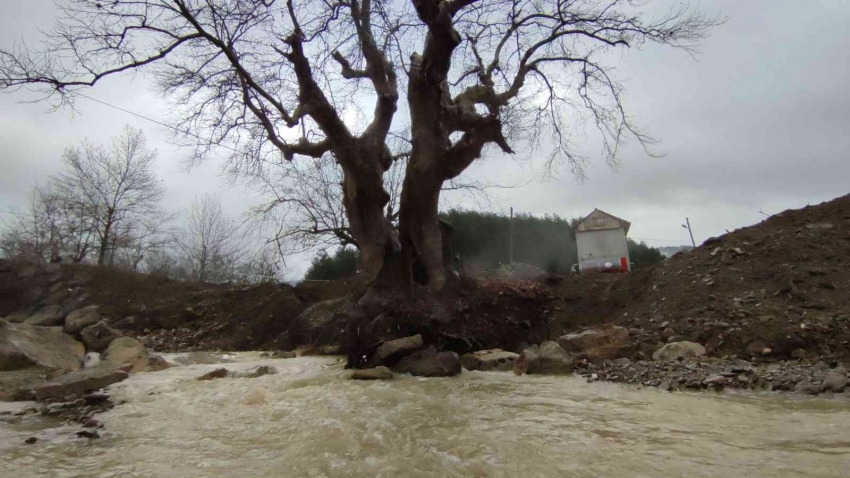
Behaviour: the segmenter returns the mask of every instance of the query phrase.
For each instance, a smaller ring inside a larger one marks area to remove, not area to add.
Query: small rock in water
[[[26,445],[27,444],[35,444],[38,440],[38,438],[34,437],[30,437],[25,440]]]
[[[96,432],[98,431],[92,431],[85,430],[77,432],[76,431],[76,436],[82,438],[88,438],[89,440],[98,439],[100,438],[100,435]]]
[[[266,365],[262,365],[257,367],[251,371],[241,375],[241,377],[248,378],[255,378],[260,377],[266,375],[275,374],[278,372],[274,368]]]
[[[354,380],[390,380],[394,378],[394,373],[388,368],[384,366],[379,366],[369,369],[363,369],[357,370],[349,377]]]
[[[97,420],[93,419],[87,419],[82,425],[83,428],[102,428],[102,425]]]
[[[224,368],[219,368],[198,377],[195,379],[198,380],[204,381],[228,377],[229,373],[228,370]]]

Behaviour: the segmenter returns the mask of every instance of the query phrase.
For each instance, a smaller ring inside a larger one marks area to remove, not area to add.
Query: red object
[[[620,261],[621,272],[627,272],[629,271],[628,264],[628,260],[626,257],[622,257],[621,256]]]

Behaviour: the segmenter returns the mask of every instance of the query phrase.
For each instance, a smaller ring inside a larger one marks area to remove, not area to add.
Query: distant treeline
[[[510,235],[511,223],[509,214],[471,211],[453,209],[440,215],[453,228],[451,239],[451,253],[458,266],[467,271],[493,270],[510,262]],[[513,220],[513,262],[531,264],[553,274],[567,274],[573,264],[578,263],[574,227],[582,218],[567,219],[556,215],[535,216],[530,214],[517,214]],[[324,252],[315,257],[305,277],[310,280],[329,280],[353,275],[357,269],[358,253],[352,249],[341,249],[330,255]],[[635,270],[660,261],[665,258],[659,250],[627,238],[630,257]]]

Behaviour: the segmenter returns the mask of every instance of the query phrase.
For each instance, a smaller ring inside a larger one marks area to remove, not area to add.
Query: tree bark
[[[446,277],[442,251],[442,239],[438,212],[439,198],[443,180],[426,169],[417,169],[411,162],[408,166],[401,197],[399,232],[402,249],[403,266],[412,286],[422,286],[432,291],[438,291],[444,287]]]
[[[112,224],[111,221],[111,214],[104,228],[99,247],[98,261],[98,265],[104,265],[106,257],[106,250],[108,249]]]
[[[344,172],[343,187],[343,201],[353,237],[356,241],[361,253],[361,259],[364,272],[371,281],[377,278],[383,266],[385,257],[392,248],[390,236],[392,227],[384,214],[384,209],[390,198],[383,186],[383,174],[390,166],[392,159],[382,143],[378,145],[358,145],[343,152],[344,147],[337,150],[337,157]]]

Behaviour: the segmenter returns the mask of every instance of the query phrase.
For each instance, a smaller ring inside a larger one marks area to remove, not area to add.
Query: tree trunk
[[[351,148],[347,155],[336,154],[344,172],[343,189],[343,200],[352,235],[357,242],[361,255],[361,259],[364,272],[370,280],[376,279],[383,268],[385,256],[393,249],[390,234],[393,228],[384,215],[384,209],[390,198],[383,186],[383,174],[390,166],[392,160],[384,145],[371,146],[367,145]]]
[[[110,235],[111,231],[111,220],[108,220],[104,228],[103,234],[100,243],[99,248],[98,261],[98,265],[104,265],[106,257],[106,252],[109,246]]]
[[[441,231],[438,213],[439,197],[443,181],[431,172],[418,169],[412,160],[408,166],[401,196],[399,230],[404,268],[411,280],[411,285],[423,286],[432,291],[440,291],[445,283],[445,265],[443,260]]]

